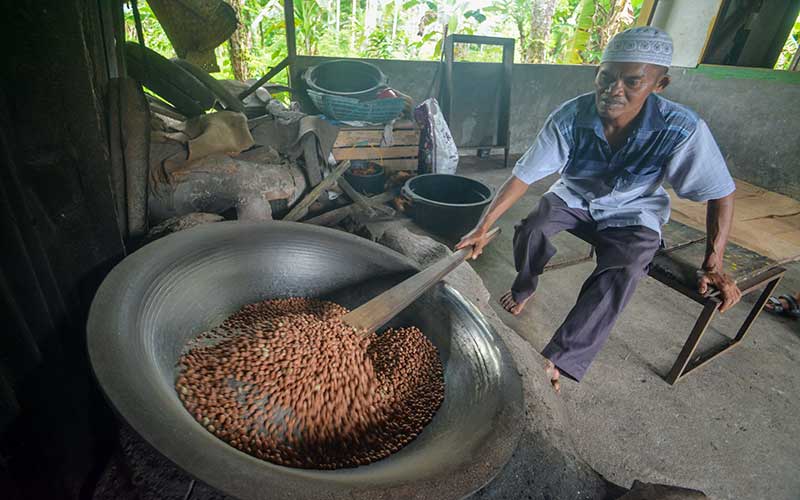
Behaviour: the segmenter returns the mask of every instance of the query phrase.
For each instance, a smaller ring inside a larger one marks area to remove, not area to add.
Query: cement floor
[[[609,480],[629,488],[634,479],[701,489],[713,498],[748,499],[797,499],[800,491],[800,368],[800,322],[762,314],[742,344],[671,387],[663,379],[679,352],[700,310],[697,304],[649,277],[641,282],[633,298],[613,330],[611,337],[580,384],[565,380],[561,392],[572,424],[575,445],[586,461]],[[593,261],[547,271],[542,277],[538,294],[518,318],[505,313],[496,301],[511,283],[515,274],[511,252],[512,226],[529,212],[551,183],[546,180],[536,186],[499,222],[504,232],[473,265],[492,295],[495,308],[507,324],[540,352],[574,303],[581,284],[593,269]],[[459,172],[498,187],[510,173],[498,160],[463,158]],[[733,335],[756,297],[751,295],[739,306],[715,319],[705,337],[711,342]],[[587,255],[588,245],[564,233],[555,239],[559,251],[552,263]],[[792,264],[780,286],[779,293],[800,291],[800,264]]]

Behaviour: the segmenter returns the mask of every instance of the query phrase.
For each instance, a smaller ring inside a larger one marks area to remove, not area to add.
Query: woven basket
[[[396,118],[402,113],[405,103],[402,98],[389,98],[366,101],[323,93],[308,89],[307,93],[316,107],[326,116],[335,120],[346,121],[361,121],[373,123],[386,123]]]

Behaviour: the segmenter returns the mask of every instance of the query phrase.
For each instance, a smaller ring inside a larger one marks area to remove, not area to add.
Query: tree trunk
[[[335,23],[334,27],[337,43],[339,39],[340,28],[341,8],[341,0],[335,0],[336,5],[335,10]]]
[[[228,0],[228,2],[235,11],[237,19],[237,27],[230,39],[228,45],[232,71],[235,79],[241,81],[248,79],[248,61],[252,45],[250,34],[244,18],[244,6],[245,0]]]
[[[356,24],[357,6],[357,0],[351,0],[351,4],[352,8],[351,10],[350,25],[350,50],[351,56],[354,55],[355,49]]]
[[[521,56],[521,63],[528,63],[530,62],[527,58],[528,36],[525,24],[519,17],[515,18],[515,22],[518,32],[518,49]]]
[[[619,32],[624,30],[631,26],[635,20],[634,11],[630,0],[617,0],[616,2],[612,2],[605,26],[600,29],[600,49],[603,49],[613,36]]]
[[[377,0],[367,0],[365,7],[364,28],[364,32],[365,38],[368,38],[377,25],[377,8],[378,10]]]
[[[393,17],[392,34],[391,39],[394,43],[396,36],[399,14],[400,6],[400,0],[394,0],[394,13]]]
[[[545,63],[553,17],[555,11],[557,0],[533,0],[531,7],[531,16],[530,33],[527,47],[525,47],[526,62],[533,63]]]

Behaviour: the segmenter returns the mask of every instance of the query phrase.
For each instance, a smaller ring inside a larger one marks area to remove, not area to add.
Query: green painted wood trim
[[[760,80],[800,85],[800,72],[796,72],[781,70],[776,70],[761,68],[740,67],[732,66],[703,64],[694,69],[690,69],[687,71],[703,75],[713,79],[737,79]]]

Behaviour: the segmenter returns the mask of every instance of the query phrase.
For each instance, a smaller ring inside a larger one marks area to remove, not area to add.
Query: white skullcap
[[[668,67],[672,64],[673,44],[670,34],[656,27],[647,26],[631,28],[615,35],[608,44],[603,53],[601,63],[610,62],[629,62],[653,64]]]

